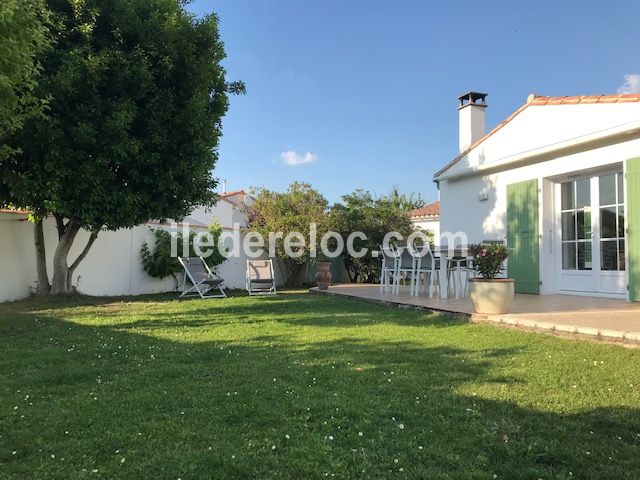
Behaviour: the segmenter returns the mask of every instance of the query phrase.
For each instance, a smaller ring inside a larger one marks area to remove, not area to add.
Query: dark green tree
[[[228,108],[228,93],[244,92],[242,83],[228,83],[220,63],[225,55],[215,15],[197,18],[186,10],[182,0],[46,0],[52,19],[51,31],[56,45],[41,58],[43,72],[35,93],[41,98],[50,97],[47,117],[29,120],[12,139],[21,151],[0,166],[0,200],[33,211],[40,293],[65,293],[71,291],[72,273],[88,252],[100,230],[131,227],[152,219],[183,218],[197,205],[210,205],[215,202],[213,169],[217,158],[216,150],[221,132],[221,120]],[[53,259],[53,275],[50,287],[47,275],[42,220],[49,215],[56,218],[58,240]],[[80,229],[90,230],[91,236],[78,257],[70,262],[68,255]]]
[[[379,281],[380,263],[379,259],[371,256],[371,252],[378,250],[387,232],[397,232],[406,238],[414,231],[406,207],[402,208],[393,196],[388,196],[376,198],[369,191],[357,190],[350,194],[342,196],[342,202],[334,205],[330,212],[330,226],[346,240],[352,232],[362,232],[367,236],[366,240],[354,239],[354,250],[359,251],[365,248],[368,253],[361,257],[352,256],[345,252],[344,263],[351,281],[369,283]]]

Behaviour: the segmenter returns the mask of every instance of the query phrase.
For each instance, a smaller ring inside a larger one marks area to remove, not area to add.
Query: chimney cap
[[[486,98],[489,95],[485,93],[473,92],[472,91],[462,95],[458,97],[460,103],[458,108],[462,108],[469,105],[474,105],[482,107],[487,107]]]

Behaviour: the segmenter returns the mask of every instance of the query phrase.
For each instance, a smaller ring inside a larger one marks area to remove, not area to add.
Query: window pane
[[[623,205],[624,201],[624,189],[623,174],[619,173],[617,175],[618,195],[618,203]]]
[[[625,240],[619,240],[619,257],[618,255],[619,270],[625,270]]]
[[[562,240],[574,240],[576,235],[575,230],[575,212],[565,212],[560,215],[562,215]]]
[[[574,182],[565,182],[567,183],[562,183],[561,188],[561,198],[562,210],[569,210],[575,208],[574,197]]]
[[[616,207],[605,207],[600,209],[600,218],[601,238],[617,238],[616,217]]]
[[[592,247],[591,242],[578,242],[578,247],[577,264],[578,270],[592,270]]]
[[[584,207],[588,207],[591,205],[590,194],[590,179],[581,179],[583,180],[576,181],[576,208],[579,209]]]
[[[625,223],[624,210],[624,206],[619,206],[618,209],[618,237],[620,238],[624,238],[625,234]]]
[[[610,174],[610,175],[599,176],[599,185],[600,201],[600,205],[612,205],[617,203],[616,198],[616,174]]]
[[[585,210],[576,212],[577,226],[577,234],[579,239],[591,239],[591,212],[585,209]]]
[[[618,270],[617,247],[617,241],[613,240],[614,241],[601,241],[601,270]]]
[[[569,243],[562,243],[562,268],[565,270],[576,270],[576,245],[573,241]]]

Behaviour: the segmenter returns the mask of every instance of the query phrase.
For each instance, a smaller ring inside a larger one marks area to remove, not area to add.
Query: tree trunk
[[[34,237],[36,253],[37,284],[37,295],[45,295],[49,293],[50,287],[48,276],[46,260],[46,253],[43,226],[43,221],[39,220],[34,225]]]
[[[59,241],[54,254],[53,261],[53,277],[50,292],[52,294],[62,294],[71,293],[70,282],[68,281],[69,271],[67,260],[68,255],[77,234],[80,229],[80,225],[76,220],[70,219],[64,227],[63,233],[59,236]]]

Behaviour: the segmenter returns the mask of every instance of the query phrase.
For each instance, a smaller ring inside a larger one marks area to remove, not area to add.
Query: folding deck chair
[[[247,260],[246,284],[246,288],[250,296],[257,295],[276,295],[276,284],[272,260]]]
[[[184,274],[181,297],[199,295],[202,299],[209,298],[222,298],[227,296],[223,288],[223,279],[212,272],[202,257],[185,257],[187,258],[177,257],[184,269]],[[187,279],[192,286],[187,289]],[[208,293],[216,290],[220,292],[215,294]]]

